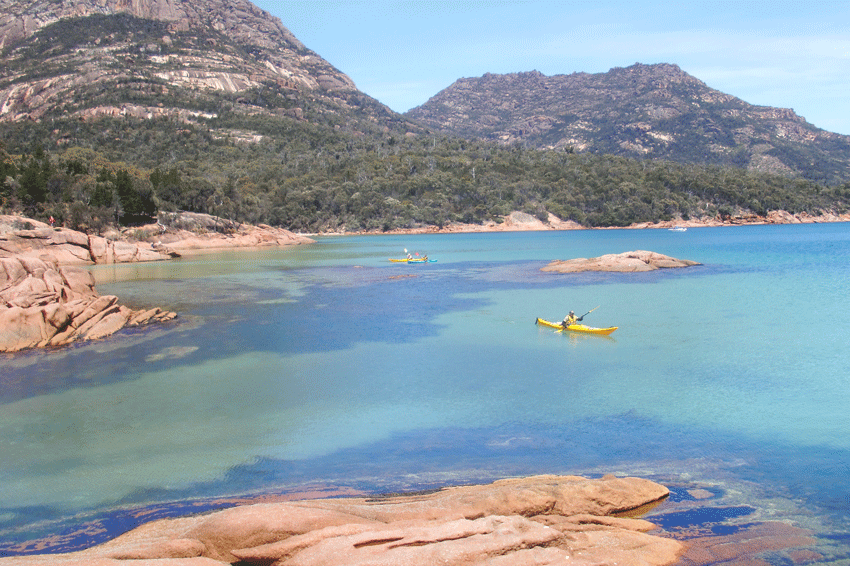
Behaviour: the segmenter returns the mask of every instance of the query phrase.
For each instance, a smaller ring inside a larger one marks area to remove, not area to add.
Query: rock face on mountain
[[[4,60],[0,70],[0,123],[63,116],[88,120],[99,116],[149,118],[168,117],[186,122],[214,118],[224,111],[245,115],[265,114],[304,119],[304,102],[337,110],[361,105],[367,96],[357,90],[351,79],[306,47],[274,17],[246,0],[212,0],[201,3],[185,0],[0,0],[0,50]],[[372,100],[376,115],[398,120],[396,114]]]
[[[175,564],[340,565],[431,566],[438,563],[459,566],[491,565],[616,564],[627,566],[660,566],[673,563],[684,547],[678,541],[645,534],[655,526],[647,521],[615,516],[659,501],[669,495],[666,487],[643,479],[608,476],[595,480],[572,476],[539,476],[504,480],[488,485],[447,488],[431,494],[372,499],[340,499],[261,504],[234,508],[202,516],[152,522],[98,547],[74,554],[0,559],[0,565],[27,564],[35,560],[40,564],[116,564],[134,561],[167,565]]]
[[[677,161],[728,165],[784,174],[818,175],[817,181],[838,181],[850,177],[850,137],[823,131],[808,123],[792,110],[752,105],[716,90],[671,64],[635,65],[625,68],[615,68],[605,73],[546,76],[537,71],[460,79],[422,105],[407,112],[406,116],[438,130],[471,138],[489,138],[508,144],[519,142],[537,147],[666,159]],[[817,172],[812,171],[812,162],[818,163]]]
[[[185,31],[201,25],[209,25],[241,41],[270,49],[278,48],[281,43],[300,49],[305,48],[279,21],[246,0],[210,1],[200,4],[182,0],[106,0],[102,1],[86,0],[55,1],[35,0],[3,0],[0,4],[4,13],[0,18],[0,49],[10,46],[35,33],[40,29],[63,18],[79,18],[99,14],[104,15],[123,13],[139,18],[169,22],[169,28],[176,31]]]

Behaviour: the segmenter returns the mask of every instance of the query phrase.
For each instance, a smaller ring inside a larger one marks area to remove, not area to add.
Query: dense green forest
[[[850,208],[850,183],[829,187],[804,180],[731,168],[630,159],[616,156],[530,149],[443,137],[392,132],[377,136],[283,120],[257,119],[250,129],[261,138],[249,144],[233,138],[226,114],[204,126],[166,120],[105,119],[76,125],[79,138],[91,141],[77,145],[69,138],[46,147],[38,140],[50,140],[51,123],[6,127],[7,141],[0,141],[0,206],[4,212],[19,211],[40,219],[50,216],[71,227],[96,232],[111,224],[132,225],[151,221],[159,211],[183,210],[206,213],[240,222],[269,224],[304,232],[376,230],[497,221],[516,209],[546,220],[549,213],[591,228],[697,217],[763,214],[777,209],[794,213],[847,212]],[[238,122],[242,129],[250,119],[240,115]]]

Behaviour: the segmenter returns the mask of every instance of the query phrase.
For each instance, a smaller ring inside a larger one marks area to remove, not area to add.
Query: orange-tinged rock
[[[573,476],[538,476],[499,481],[488,485],[449,488],[428,494],[371,499],[332,499],[250,505],[199,516],[156,521],[140,527],[98,547],[66,555],[25,557],[46,564],[115,564],[130,559],[170,566],[181,564],[231,564],[322,566],[326,565],[425,566],[448,564],[455,566],[537,566],[557,564],[640,566],[663,566],[675,562],[683,548],[679,542],[645,533],[647,521],[612,517],[609,513],[642,508],[668,495],[666,487],[638,478],[587,479]],[[13,559],[0,559],[0,566],[21,563]]]
[[[16,256],[0,259],[0,352],[13,352],[30,348],[64,345],[80,339],[93,340],[110,336],[125,326],[139,314],[117,303],[117,296],[98,296],[91,273],[78,267],[66,266],[58,268],[55,261],[29,256]],[[176,314],[156,309],[145,317],[134,321],[136,325],[175,318]]]
[[[649,251],[638,250],[619,254],[609,254],[593,258],[579,258],[568,260],[554,260],[540,270],[546,272],[573,273],[589,271],[628,272],[643,272],[659,269],[687,267],[701,264],[691,260],[682,260]]]

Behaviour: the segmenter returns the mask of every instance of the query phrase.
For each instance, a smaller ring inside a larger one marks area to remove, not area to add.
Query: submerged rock
[[[682,260],[654,252],[638,250],[619,254],[609,254],[593,258],[580,258],[568,260],[554,260],[540,270],[546,272],[573,273],[588,271],[628,272],[641,272],[667,268],[679,268],[700,265],[700,263],[689,260]]]
[[[171,564],[338,565],[430,566],[434,564],[481,565],[617,564],[621,566],[660,566],[674,563],[684,547],[677,541],[647,534],[655,526],[647,521],[616,516],[663,500],[669,493],[666,487],[641,478],[615,478],[588,479],[572,476],[538,476],[503,480],[487,485],[448,488],[429,494],[367,499],[332,499],[261,504],[238,507],[201,516],[151,522],[102,545],[77,553],[0,559],[0,564],[118,564],[128,560],[144,560],[167,566]]]

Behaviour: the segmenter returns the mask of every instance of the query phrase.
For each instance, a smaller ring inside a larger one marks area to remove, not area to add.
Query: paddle
[[[578,321],[582,321],[584,317],[585,316],[586,316],[599,308],[600,308],[601,305],[600,305],[589,311],[577,319]]]

